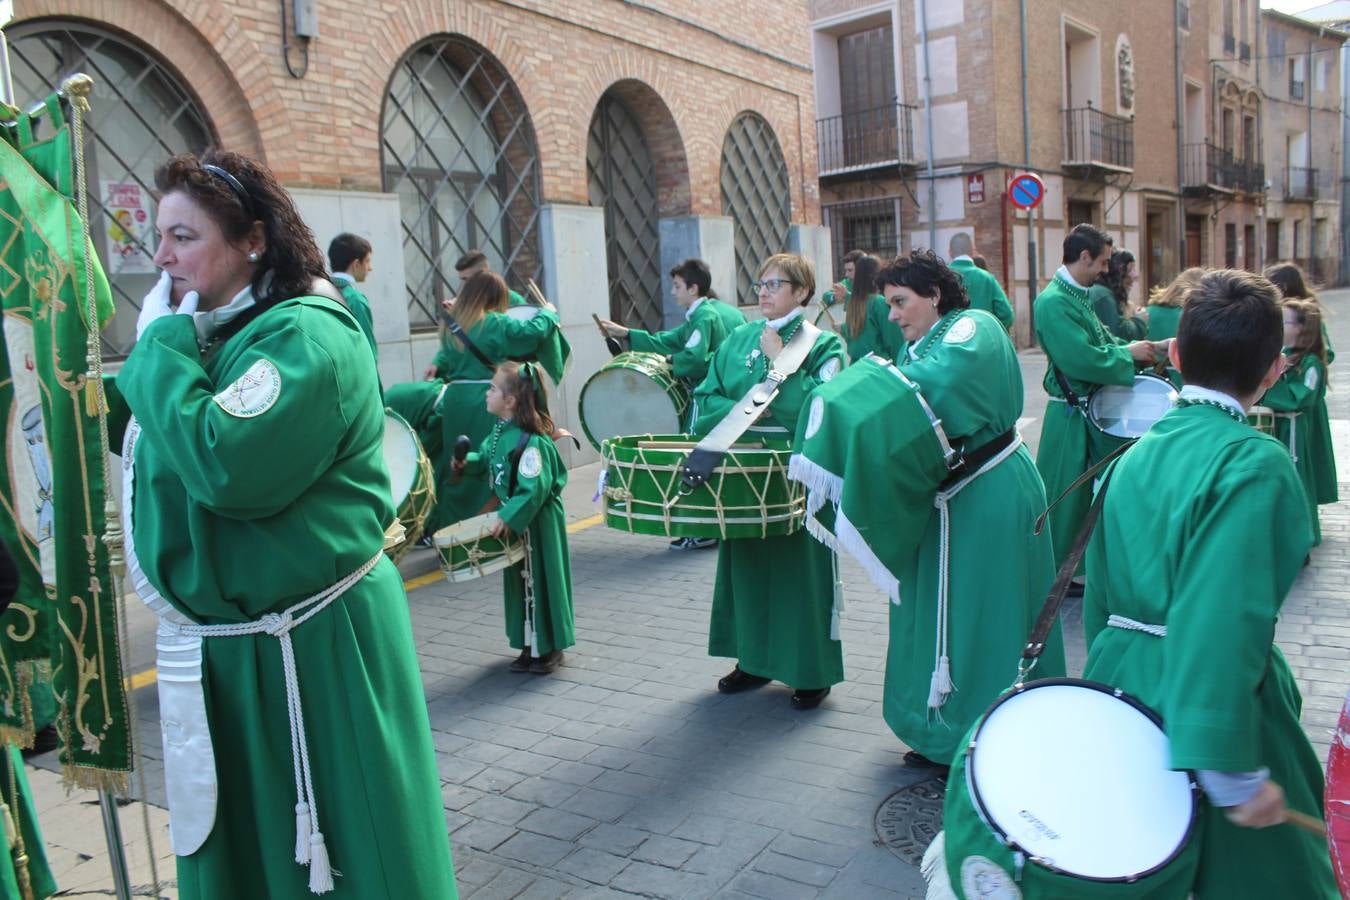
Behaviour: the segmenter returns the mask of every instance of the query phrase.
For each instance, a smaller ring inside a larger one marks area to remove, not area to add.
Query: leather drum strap
[[[821,332],[815,325],[803,319],[801,326],[774,360],[767,378],[748,391],[706,437],[699,441],[685,461],[682,482],[685,489],[691,491],[706,482],[728,451],[758,419],[766,413],[783,383],[803,365]]]

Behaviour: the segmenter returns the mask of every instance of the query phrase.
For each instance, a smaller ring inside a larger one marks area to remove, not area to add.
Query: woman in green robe
[[[1325,398],[1327,386],[1327,371],[1325,349],[1322,340],[1320,308],[1314,301],[1295,301],[1284,303],[1284,321],[1287,369],[1261,400],[1261,404],[1276,412],[1276,435],[1287,447],[1303,485],[1313,526],[1314,546],[1321,543],[1321,535],[1317,506],[1322,502],[1333,502],[1337,499],[1336,470]]]
[[[323,258],[287,193],[262,165],[232,152],[210,151],[200,161],[189,154],[172,158],[156,172],[159,282],[142,304],[137,343],[118,376],[118,386],[133,415],[124,444],[124,521],[128,567],[136,592],[160,617],[158,672],[171,836],[178,859],[178,884],[184,900],[293,899],[326,892],[354,900],[456,896],[437,767],[404,592],[397,569],[382,553],[386,529],[395,519],[382,452],[384,425],[374,362],[358,325],[323,276]]]
[[[503,572],[505,630],[510,648],[522,651],[511,665],[511,671],[550,674],[563,662],[563,651],[575,643],[569,551],[561,493],[567,482],[567,471],[553,442],[554,423],[548,413],[542,374],[537,364],[509,362],[499,366],[486,394],[485,408],[497,421],[477,452],[452,465],[455,471],[487,481],[493,494],[499,518],[493,534],[500,539],[509,534],[526,536],[526,559]]]
[[[1160,341],[1175,337],[1185,300],[1190,291],[1198,284],[1207,270],[1197,267],[1192,267],[1181,272],[1168,285],[1154,289],[1150,294],[1148,301],[1148,327],[1147,340]]]
[[[1001,322],[986,312],[970,309],[960,277],[929,251],[917,251],[886,266],[880,280],[893,320],[900,325],[912,349],[899,368],[917,384],[953,446],[974,463],[944,484],[938,495],[940,512],[933,514],[910,565],[900,576],[900,604],[891,604],[883,712],[887,724],[911,750],[904,757],[911,767],[948,766],[971,725],[1007,687],[1055,573],[1050,533],[1034,534],[1035,520],[1047,505],[1042,480],[1015,427],[1023,406],[1022,380],[1016,352]],[[1038,677],[1063,676],[1065,668],[1062,638],[1056,627],[1038,664]],[[945,572],[941,549],[947,544]]]
[[[1318,303],[1317,294],[1308,287],[1307,279],[1301,268],[1294,263],[1284,262],[1267,267],[1262,274],[1278,288],[1284,300],[1308,300]],[[1327,366],[1334,362],[1335,354],[1325,322],[1325,309],[1318,304],[1322,314],[1321,330],[1323,343],[1325,347]]]
[[[842,327],[849,361],[856,361],[870,353],[889,360],[897,360],[904,350],[905,340],[898,326],[890,321],[886,303],[878,290],[877,277],[881,267],[878,258],[865,254],[856,261]]]
[[[1138,270],[1134,255],[1129,250],[1117,250],[1112,253],[1107,269],[1089,289],[1089,298],[1098,317],[1110,333],[1126,341],[1143,340],[1148,334],[1147,314],[1131,314],[1130,291],[1138,276]]]
[[[832,612],[835,608],[835,562],[832,553],[802,530],[786,536],[720,541],[710,625],[709,655],[736,658],[737,666],[718,682],[719,692],[734,693],[779,681],[795,687],[790,704],[796,709],[814,709],[844,676],[841,643],[831,637]],[[776,254],[762,265],[757,287],[760,309],[767,319],[749,322],[735,330],[716,352],[707,376],[695,393],[695,433],[701,436],[715,428],[750,389],[768,377],[772,361],[806,324],[803,311],[815,290],[814,270],[810,262],[795,254]],[[770,407],[746,436],[763,435],[790,442],[812,389],[836,375],[844,363],[844,346],[837,335],[820,331],[801,366],[785,380]]]
[[[458,436],[468,436],[471,446],[479,446],[491,432],[497,419],[485,409],[485,397],[496,366],[512,357],[531,355],[546,342],[560,325],[556,310],[551,305],[529,319],[519,320],[506,314],[510,294],[504,280],[493,272],[479,272],[467,278],[459,295],[447,308],[462,336],[449,329],[434,360],[435,378],[449,382],[440,405],[442,428],[442,453],[434,462],[437,481],[437,506],[429,532],[481,513],[492,495],[489,485],[477,479],[455,479],[449,461]]]

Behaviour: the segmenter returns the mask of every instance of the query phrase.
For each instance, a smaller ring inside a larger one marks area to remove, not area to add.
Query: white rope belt
[[[310,866],[309,886],[312,893],[324,893],[333,889],[332,872],[323,835],[320,828],[304,725],[297,671],[291,632],[328,607],[370,572],[384,555],[382,550],[358,569],[331,586],[277,613],[269,613],[252,622],[212,625],[184,624],[160,620],[181,635],[215,638],[266,634],[278,638],[280,643],[287,701],[297,799],[295,861]]]
[[[1275,417],[1288,420],[1289,424],[1289,438],[1288,447],[1292,462],[1298,463],[1297,444],[1297,423],[1300,413],[1296,412],[1274,412]]]
[[[1123,616],[1113,614],[1108,617],[1107,626],[1123,630],[1140,632],[1157,637],[1165,637],[1167,633],[1167,626],[1145,623]]]

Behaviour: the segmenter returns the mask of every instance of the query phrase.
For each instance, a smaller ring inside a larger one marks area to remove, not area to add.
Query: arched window
[[[414,328],[434,325],[439,301],[454,295],[459,289],[453,263],[471,248],[485,252],[491,265],[517,290],[524,290],[528,280],[542,278],[539,238],[540,176],[533,129],[520,93],[499,62],[478,45],[459,36],[437,36],[414,47],[397,66],[385,97],[381,134],[384,190],[400,195],[409,319]]]
[[[198,102],[176,74],[144,48],[85,23],[49,20],[19,24],[8,31],[15,92],[21,105],[36,102],[51,94],[71,74],[83,72],[95,81],[90,113],[85,117],[85,153],[92,242],[108,276],[118,312],[104,332],[105,352],[124,356],[133,346],[140,302],[157,279],[152,260],[157,245],[154,230],[153,172],[169,156],[185,152],[200,153],[215,141],[214,132]]]
[[[786,163],[778,141],[767,121],[755,113],[745,112],[736,118],[728,130],[723,147],[720,174],[723,214],[733,218],[737,282],[737,303],[746,304],[755,302],[750,286],[757,276],[760,263],[770,255],[785,250],[790,218],[790,183]]]

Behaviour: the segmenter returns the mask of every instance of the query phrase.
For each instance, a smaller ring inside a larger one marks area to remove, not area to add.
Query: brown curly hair
[[[961,277],[944,263],[931,249],[915,249],[909,254],[896,257],[882,269],[878,277],[879,286],[907,287],[921,297],[936,297],[938,314],[944,315],[953,310],[969,308],[969,299]]]
[[[255,220],[262,222],[265,246],[262,257],[254,272],[251,286],[261,310],[288,299],[313,294],[315,278],[327,279],[325,261],[312,232],[300,215],[289,195],[264,165],[241,154],[212,147],[199,158],[191,154],[176,155],[161,165],[155,173],[155,183],[160,196],[179,190],[199,205],[221,229],[227,240],[237,242],[246,238]],[[228,181],[204,169],[205,165],[214,165],[233,175],[246,192],[251,212]],[[264,281],[269,272],[272,278],[264,296]]]

